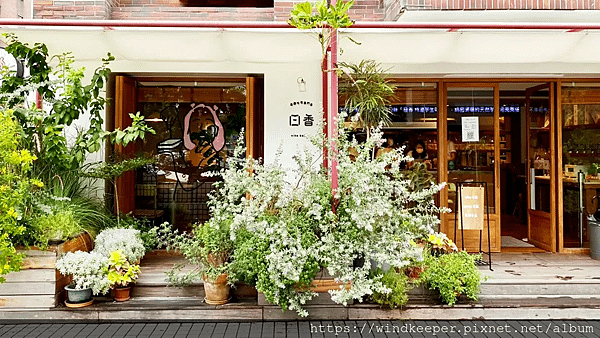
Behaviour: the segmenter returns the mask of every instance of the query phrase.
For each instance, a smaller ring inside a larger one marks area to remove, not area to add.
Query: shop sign
[[[462,133],[462,142],[479,142],[479,116],[473,116],[467,117],[463,116],[461,117]]]
[[[460,186],[460,198],[457,218],[458,216],[459,229],[472,230],[483,230],[484,216],[484,187],[476,187]]]
[[[305,131],[303,127],[312,127],[316,125],[315,117],[312,113],[312,111],[307,113],[305,112],[300,113],[297,110],[288,116],[288,126],[292,129],[291,137],[306,137]],[[300,107],[312,107],[314,103],[307,101],[296,101],[290,103],[290,106],[299,108],[302,110]]]

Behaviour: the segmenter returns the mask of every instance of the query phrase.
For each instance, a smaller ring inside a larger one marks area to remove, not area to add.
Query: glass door
[[[555,112],[554,105],[554,83],[548,83],[526,89],[527,135],[527,157],[528,169],[527,173],[528,191],[528,238],[530,243],[542,249],[554,252],[556,248],[556,223],[555,216],[556,210],[552,206],[556,205],[555,195],[555,168],[556,156],[552,156],[555,152],[555,135],[552,131]]]
[[[462,246],[463,241],[460,228],[456,226],[455,210],[460,208],[457,198],[457,185],[477,182],[477,186],[487,186],[487,195],[481,205],[484,210],[484,219],[479,221],[481,230],[464,230],[464,246],[469,251],[488,250],[488,219],[487,214],[489,210],[489,230],[490,246],[492,251],[501,251],[499,212],[500,199],[499,172],[500,142],[496,142],[499,138],[499,88],[498,84],[480,83],[454,83],[445,85],[445,100],[447,127],[447,137],[439,144],[448,151],[440,151],[441,157],[447,159],[447,176],[446,180],[449,184],[448,205],[453,212],[446,227],[451,230],[448,235],[456,238],[458,247]],[[458,228],[454,237],[454,227]],[[469,216],[465,209],[464,216]]]

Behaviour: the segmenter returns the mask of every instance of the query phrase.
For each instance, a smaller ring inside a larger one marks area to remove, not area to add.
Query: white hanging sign
[[[479,116],[463,117],[465,116],[461,117],[462,135],[462,142],[479,142]]]

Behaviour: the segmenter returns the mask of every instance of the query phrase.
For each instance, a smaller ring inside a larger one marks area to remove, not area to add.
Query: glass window
[[[136,209],[156,209],[164,211],[164,220],[170,221],[180,229],[186,229],[191,223],[207,221],[209,217],[207,202],[207,194],[213,189],[213,185],[217,178],[202,176],[206,172],[226,167],[228,158],[232,156],[241,131],[246,122],[245,87],[244,83],[233,83],[229,85],[211,86],[205,83],[203,87],[167,86],[142,86],[138,88],[138,107],[148,125],[156,130],[156,135],[147,135],[146,139],[136,144],[136,153],[154,157],[156,161],[155,165],[137,170],[136,176]]]
[[[571,83],[562,87],[561,93],[562,101],[562,151],[563,173],[562,177],[563,191],[563,239],[564,247],[589,247],[589,234],[587,228],[587,214],[595,214],[599,216],[598,209],[599,198],[593,198],[600,193],[600,178],[598,169],[600,162],[600,83]],[[578,184],[581,177],[584,184]]]
[[[450,183],[449,206],[454,211],[455,191],[455,183],[462,182],[485,182],[487,186],[487,200],[485,204],[489,203],[489,214],[495,213],[495,200],[494,191],[495,187],[494,148],[494,88],[480,87],[449,87],[447,93],[448,144],[447,148],[448,162],[448,183]]]

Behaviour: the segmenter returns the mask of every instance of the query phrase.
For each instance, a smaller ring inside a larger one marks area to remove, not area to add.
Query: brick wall
[[[111,8],[115,4],[114,0],[78,0],[74,1],[56,0],[34,0],[33,9],[33,17],[36,19],[67,19],[90,20],[101,20],[110,18]]]
[[[34,17],[42,19],[46,18],[61,19],[104,19],[127,20],[179,20],[232,21],[286,21],[289,17],[289,13],[295,4],[304,1],[286,0],[274,0],[274,7],[268,8],[214,7],[187,7],[182,5],[179,0],[112,0],[98,1],[86,0],[80,1],[34,0]],[[355,4],[351,9],[349,14],[352,19],[358,21],[381,21],[384,15],[383,0],[355,0]]]
[[[497,9],[501,9],[505,10],[509,9],[522,10],[536,9],[549,10],[559,9],[566,10],[591,10],[600,9],[600,0],[398,0],[403,2],[406,7],[410,10],[474,10]]]
[[[382,21],[384,16],[384,0],[355,0],[354,5],[349,11],[349,15],[352,20],[359,21]],[[302,1],[292,0],[274,0],[275,20],[279,21],[283,21],[287,20],[292,9],[295,4],[305,2],[306,0]]]

